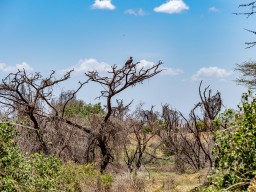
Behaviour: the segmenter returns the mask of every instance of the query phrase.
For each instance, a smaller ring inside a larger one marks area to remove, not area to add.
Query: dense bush
[[[4,124],[0,124],[0,191],[19,191],[23,189],[21,188],[28,186],[28,185],[30,178],[30,168],[29,166],[25,164],[25,160],[24,157],[17,146],[14,140],[16,133],[12,127],[8,125]]]
[[[223,188],[235,190],[238,189],[241,191],[247,188],[251,179],[255,176],[256,164],[256,101],[256,97],[252,97],[250,90],[249,92],[244,94],[242,98],[242,103],[239,107],[240,111],[236,114],[231,126],[226,129],[217,132],[216,141],[215,153],[217,157],[211,178],[212,183],[219,189]]]
[[[45,157],[41,154],[34,154],[27,157],[24,156],[15,141],[15,137],[17,134],[13,126],[6,124],[1,123],[0,126],[0,191],[35,191],[39,190],[43,191],[56,190],[58,187],[57,183],[55,182],[60,174],[60,161],[52,156]]]

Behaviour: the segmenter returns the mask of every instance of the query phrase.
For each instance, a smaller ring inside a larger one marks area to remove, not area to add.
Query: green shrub
[[[59,159],[52,156],[45,156],[42,154],[35,153],[28,156],[23,155],[15,140],[17,133],[14,129],[14,127],[8,124],[0,123],[0,192],[17,192],[54,191],[68,191],[73,192],[80,191],[89,187],[92,189],[97,190],[108,189],[112,185],[113,177],[108,174],[102,174],[96,170],[93,164],[82,165],[78,165],[70,162],[62,164]]]
[[[30,172],[31,168],[29,164],[26,164],[25,159],[14,139],[17,134],[11,125],[0,123],[0,182],[0,191],[7,191],[5,192],[14,191],[21,191],[26,187],[28,187],[30,180]]]
[[[104,188],[110,188],[113,182],[113,176],[109,174],[102,174],[104,175],[100,175],[100,185]]]
[[[15,136],[17,136],[17,132],[13,129],[15,128],[9,124],[0,123],[0,191],[6,192],[21,191],[50,191],[57,190],[59,186],[57,185],[56,180],[60,173],[60,161],[56,158],[52,156],[46,157],[41,154],[35,154],[25,157],[22,153],[20,149],[15,141]]]
[[[216,137],[216,146],[214,151],[217,157],[213,171],[211,176],[211,180],[214,185],[219,189],[224,188],[230,188],[234,189],[245,190],[248,186],[251,179],[255,176],[256,164],[256,101],[256,97],[252,97],[250,91],[242,96],[243,101],[239,108],[240,112],[236,116],[231,126],[223,131],[218,131]]]
[[[61,176],[58,181],[59,185],[67,191],[73,192],[78,191],[91,191],[87,189],[90,189],[94,191],[95,191],[103,189],[107,189],[111,186],[113,181],[113,177],[111,175],[107,174],[102,174],[97,170],[96,170],[94,165],[92,164],[76,164],[72,162],[68,162],[64,164],[63,164],[61,168]]]
[[[36,153],[29,156],[28,162],[31,166],[31,170],[33,174],[32,176],[34,181],[33,184],[36,189],[40,189],[42,191],[52,191],[58,189],[60,186],[56,183],[57,179],[61,176],[60,167],[61,169],[61,164],[60,160],[52,156],[46,157],[42,154],[41,154]]]

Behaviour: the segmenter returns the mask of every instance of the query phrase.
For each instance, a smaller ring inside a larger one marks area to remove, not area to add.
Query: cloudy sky
[[[222,94],[225,107],[237,108],[242,92],[247,91],[245,87],[236,85],[234,81],[238,76],[234,69],[235,65],[250,60],[255,60],[255,48],[245,49],[245,42],[253,41],[255,37],[243,29],[255,29],[253,24],[254,16],[248,18],[231,14],[244,10],[238,7],[239,3],[245,3],[245,0],[116,0],[77,0],[73,1],[67,0],[0,0],[0,77],[2,78],[10,72],[24,68],[31,72],[38,71],[44,74],[49,74],[51,70],[56,70],[59,74],[68,69],[75,69],[73,79],[65,84],[62,88],[72,89],[80,79],[84,79],[83,73],[89,70],[97,70],[103,73],[113,64],[122,65],[131,56],[137,61],[141,61],[141,65],[150,66],[160,60],[164,62],[163,66],[166,70],[160,75],[151,79],[136,87],[128,90],[118,96],[117,100],[122,98],[127,102],[133,99],[135,105],[143,101],[147,106],[154,105],[159,109],[162,104],[169,103],[172,107],[187,113],[199,99],[198,92],[198,86],[202,79],[204,87],[210,85],[213,91],[219,90]],[[90,84],[83,89],[78,96],[88,102],[98,102],[93,99],[98,96],[101,88],[94,84]]]

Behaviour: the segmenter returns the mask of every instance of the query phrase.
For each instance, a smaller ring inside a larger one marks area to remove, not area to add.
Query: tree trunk
[[[104,136],[100,136],[97,140],[98,140],[98,145],[101,151],[102,157],[100,168],[100,172],[103,173],[106,169],[112,158],[112,157],[108,148],[107,149],[106,140]]]

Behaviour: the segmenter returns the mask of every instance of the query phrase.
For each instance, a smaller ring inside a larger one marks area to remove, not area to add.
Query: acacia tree
[[[246,8],[246,11],[241,12],[237,13],[233,13],[236,15],[246,15],[247,17],[248,18],[256,13],[256,1],[251,1],[251,2],[243,4],[241,4],[240,3],[239,8]],[[247,45],[247,48],[250,48],[256,45],[256,41],[251,41],[253,42],[248,42],[244,43]],[[256,35],[256,31],[254,30],[245,29],[249,32],[255,35]]]
[[[251,89],[255,89],[256,87],[256,63],[254,62],[245,62],[242,64],[238,64],[235,70],[239,71],[241,75],[240,77],[236,79],[236,82],[239,84],[241,84],[245,85]]]
[[[241,73],[241,75],[240,77],[236,79],[236,81],[238,84],[242,84],[247,86],[250,88],[255,89],[256,87],[256,63],[253,61],[249,61],[241,64],[238,64],[235,69]],[[233,14],[240,15],[244,15],[248,18],[256,13],[256,1],[251,1],[251,2],[239,5],[239,8],[245,8],[246,10],[242,12],[236,13]],[[250,42],[245,42],[245,43],[247,47],[245,48],[250,48],[255,46],[256,45],[256,41],[252,41]],[[255,30],[251,30],[247,29],[246,30],[254,35],[256,35],[256,31]]]
[[[106,113],[100,124],[100,127],[96,135],[96,139],[101,152],[102,158],[101,167],[101,171],[104,171],[109,163],[113,158],[111,154],[111,149],[109,145],[109,141],[113,136],[118,129],[116,126],[113,130],[114,123],[112,123],[110,118],[113,112],[112,99],[118,94],[128,88],[136,85],[143,82],[143,81],[152,77],[158,74],[163,70],[158,67],[163,64],[160,60],[158,63],[148,68],[140,67],[138,66],[138,62],[134,64],[125,65],[120,68],[116,65],[111,66],[111,70],[108,71],[108,75],[101,75],[96,71],[90,71],[84,74],[89,78],[90,81],[95,82],[99,84],[104,88],[101,92],[99,98],[103,97],[106,98]]]

